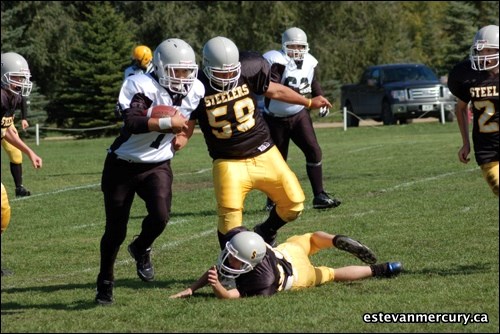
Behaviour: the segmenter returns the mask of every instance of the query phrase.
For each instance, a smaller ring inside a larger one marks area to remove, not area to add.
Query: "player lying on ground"
[[[321,231],[293,236],[275,248],[271,248],[257,233],[249,231],[244,227],[236,227],[228,233],[229,240],[219,256],[217,265],[213,266],[188,288],[169,297],[173,298],[182,298],[190,296],[197,290],[207,285],[211,286],[216,296],[222,299],[232,299],[260,295],[269,296],[283,290],[296,290],[320,285],[330,281],[352,281],[372,277],[392,277],[398,275],[402,270],[402,264],[398,262],[391,262],[376,264],[376,256],[369,248],[357,241],[342,235],[334,235]],[[349,252],[364,262],[371,265],[359,266],[355,265],[337,268],[322,266],[315,267],[310,261],[309,257],[320,250],[333,247]],[[227,288],[218,280],[224,278],[235,279],[235,288]]]

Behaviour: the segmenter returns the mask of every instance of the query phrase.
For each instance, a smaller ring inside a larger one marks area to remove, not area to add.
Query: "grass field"
[[[27,141],[44,160],[44,168],[35,172],[25,157],[24,184],[34,193],[30,198],[16,199],[8,159],[2,149],[2,181],[9,193],[12,209],[11,224],[2,237],[2,267],[11,269],[15,274],[1,279],[1,332],[313,332],[380,332],[499,333],[499,203],[484,181],[474,160],[466,166],[458,162],[457,154],[461,141],[456,123],[442,124],[435,122],[400,126],[379,126],[352,128],[345,132],[340,128],[321,128],[316,131],[323,150],[324,180],[326,189],[344,202],[339,208],[325,211],[312,210],[311,191],[302,154],[292,144],[289,163],[299,178],[306,194],[305,210],[300,218],[280,229],[279,242],[292,235],[319,230],[348,235],[363,242],[375,251],[380,261],[402,261],[405,272],[395,279],[371,279],[349,283],[333,283],[297,292],[282,292],[270,298],[250,298],[228,301],[215,299],[207,286],[190,299],[170,300],[168,296],[185,288],[216,260],[218,252],[215,205],[211,176],[211,163],[201,134],[195,134],[189,144],[172,162],[175,175],[172,219],[152,248],[157,280],[148,284],[140,281],[126,247],[134,235],[138,233],[146,209],[138,197],[134,202],[127,238],[119,254],[115,267],[115,303],[108,308],[94,305],[95,282],[99,266],[99,244],[105,221],[102,196],[99,185],[106,149],[114,138],[87,140],[43,140],[38,147],[33,141]],[[251,228],[266,218],[264,195],[256,191],[247,196],[244,215],[245,224]],[[347,253],[332,249],[313,255],[314,264],[336,267],[363,263]],[[429,320],[418,323],[390,322],[390,314],[404,318],[418,313]],[[364,323],[363,314],[380,314],[387,316],[383,323]],[[459,315],[476,316],[477,323],[457,321]]]

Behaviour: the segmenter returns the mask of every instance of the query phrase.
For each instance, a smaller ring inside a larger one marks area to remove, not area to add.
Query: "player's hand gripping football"
[[[188,123],[187,125],[188,120],[178,111],[176,111],[176,113],[172,116],[171,117],[171,126],[172,132],[176,134],[188,129]]]

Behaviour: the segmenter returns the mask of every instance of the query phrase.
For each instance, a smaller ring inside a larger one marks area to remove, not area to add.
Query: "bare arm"
[[[330,109],[332,107],[331,103],[323,96],[317,96],[311,99],[309,99],[301,95],[290,88],[275,82],[270,82],[269,88],[264,94],[267,98],[274,99],[292,104],[302,105],[309,108],[320,108],[326,106]]]
[[[201,277],[188,288],[182,291],[172,295],[168,298],[174,299],[179,298],[185,298],[191,296],[197,290],[207,285],[208,283],[208,271],[206,271]]]
[[[455,109],[455,113],[462,140],[462,146],[458,153],[458,157],[460,161],[467,164],[470,160],[469,156],[471,148],[470,146],[469,131],[468,105],[468,103],[458,99]]]
[[[193,295],[195,291],[207,285],[211,285],[214,292],[217,298],[224,299],[232,299],[239,298],[240,295],[237,289],[233,289],[229,290],[225,289],[219,281],[216,267],[214,265],[208,270],[194,283],[188,288],[180,292],[170,296],[171,299],[181,298],[185,298]]]
[[[218,278],[218,274],[215,266],[208,270],[208,282],[212,287],[212,289],[217,297],[217,298],[222,299],[235,299],[240,298],[240,294],[238,290],[236,289],[227,290],[220,282]]]

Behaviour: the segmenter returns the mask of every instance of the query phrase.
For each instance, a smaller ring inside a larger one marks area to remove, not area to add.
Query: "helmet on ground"
[[[211,87],[219,92],[228,91],[236,87],[241,74],[241,64],[239,60],[239,51],[236,45],[229,38],[219,36],[211,39],[203,46],[203,70],[210,82]]]
[[[17,53],[13,52],[1,53],[1,83],[2,87],[9,90],[15,94],[25,96],[29,96],[32,89],[32,83],[30,80],[31,75],[28,63],[24,57]]]
[[[141,45],[137,46],[133,49],[132,58],[137,64],[139,66],[145,70],[147,69],[153,58],[152,52],[150,48],[144,45]]]
[[[217,268],[220,274],[229,278],[235,278],[242,274],[250,272],[252,270],[262,261],[266,254],[267,247],[265,242],[259,234],[251,231],[244,231],[238,233],[227,242],[225,248],[220,252],[217,263]],[[230,255],[241,262],[241,268],[233,268],[230,264]]]
[[[288,29],[283,33],[282,38],[282,49],[285,54],[294,60],[297,61],[303,60],[305,55],[309,52],[309,46],[307,40],[307,36],[303,30],[297,27],[293,27]],[[291,48],[292,45],[301,47],[299,49],[295,48]]]
[[[488,70],[495,68],[499,65],[499,25],[489,25],[482,28],[475,34],[472,45],[470,49],[470,59],[472,68],[479,71]],[[488,54],[480,54],[483,49],[496,49],[496,52]]]
[[[191,46],[183,40],[176,38],[169,38],[161,43],[155,50],[153,59],[154,69],[155,73],[159,80],[160,85],[175,93],[186,95],[192,87],[197,76],[198,67],[195,54]]]

